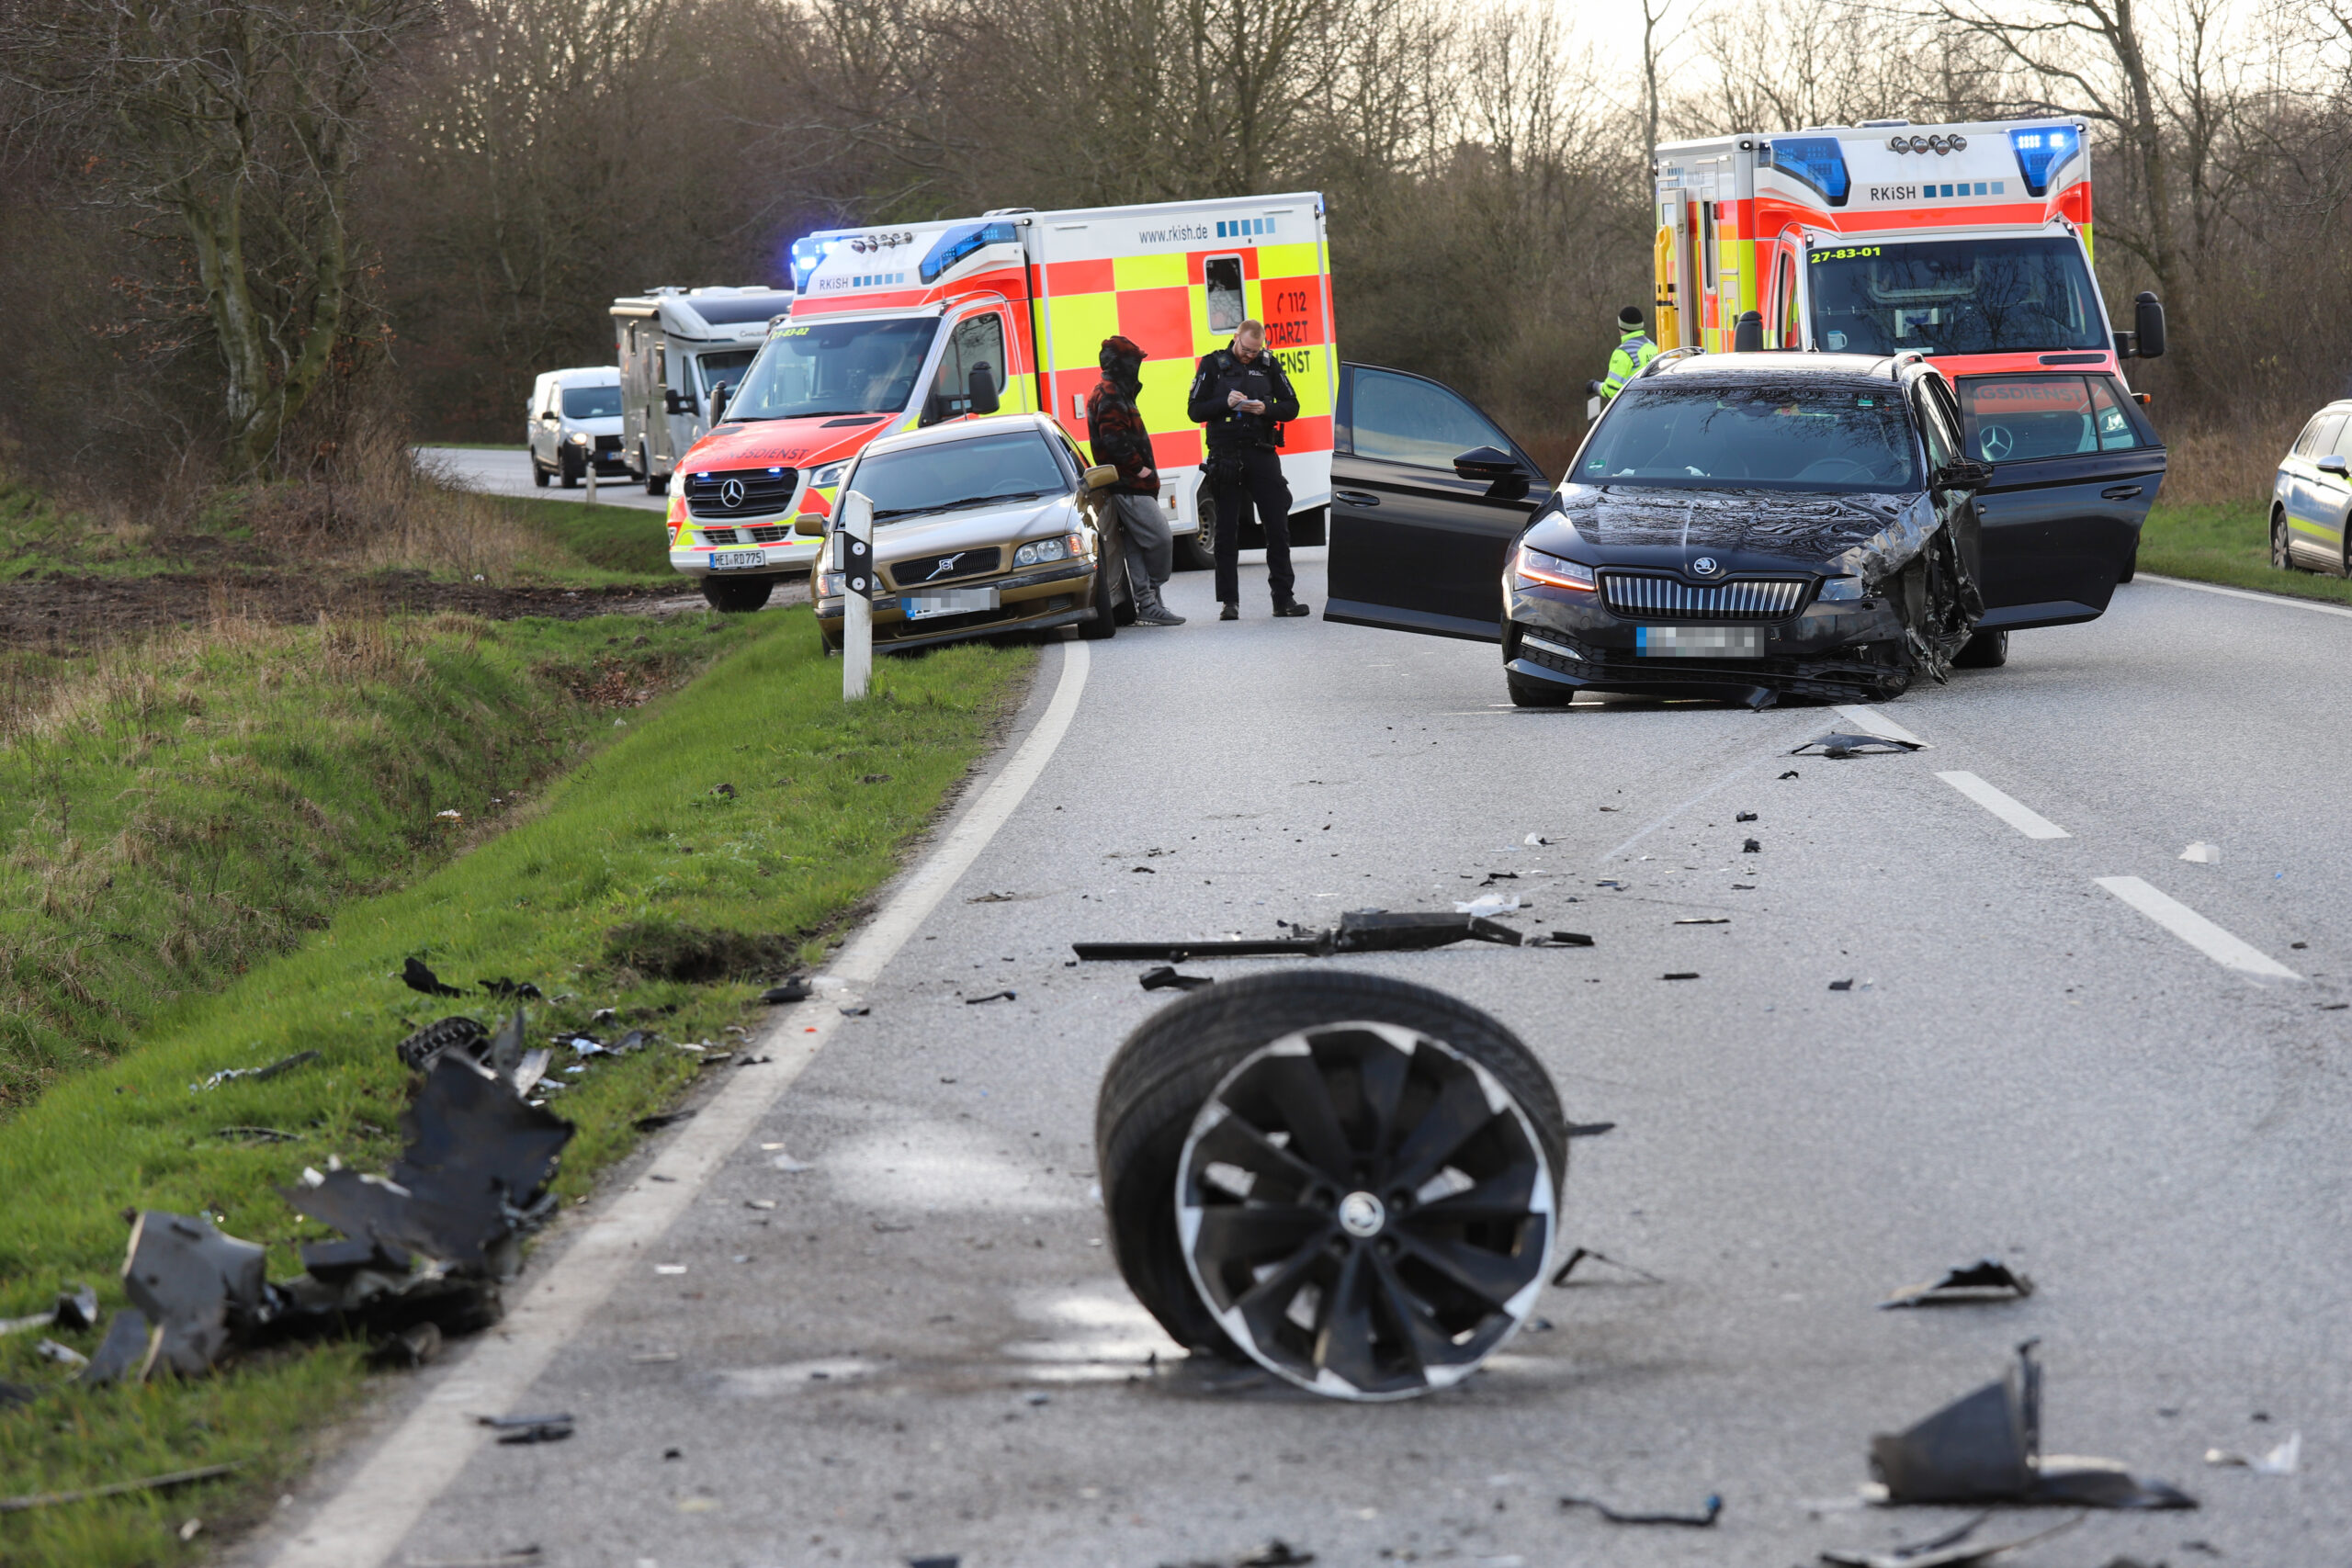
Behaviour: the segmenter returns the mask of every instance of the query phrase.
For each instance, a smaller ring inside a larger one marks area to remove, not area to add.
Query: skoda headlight
[[[1864,594],[1860,579],[1853,577],[1838,577],[1825,581],[1817,597],[1821,602],[1848,602],[1860,600]]]
[[[1027,567],[1068,558],[1074,553],[1069,537],[1036,540],[1020,547],[1014,552],[1013,562],[1016,567]]]
[[[1590,567],[1521,545],[1513,564],[1516,575],[1522,580],[1559,588],[1589,592],[1595,589],[1594,572]]]

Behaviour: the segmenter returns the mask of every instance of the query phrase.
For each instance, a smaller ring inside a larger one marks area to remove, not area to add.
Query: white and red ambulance
[[[1081,443],[1086,439],[1085,400],[1098,381],[1101,342],[1123,334],[1147,350],[1139,407],[1152,433],[1166,506],[1180,535],[1198,528],[1202,431],[1187,419],[1186,396],[1198,356],[1224,344],[1244,319],[1259,318],[1300,400],[1300,416],[1284,427],[1282,459],[1298,513],[1329,506],[1337,378],[1323,199],[1315,192],[1279,196],[1064,211],[995,210],[973,219],[820,231],[791,246],[794,295],[788,317],[771,325],[759,355],[724,394],[724,416],[678,462],[668,516],[671,563],[723,609],[757,607],[779,574],[807,570],[842,468],[868,442],[882,434],[997,412],[1046,412]]]
[[[2094,271],[2090,151],[2081,120],[2043,119],[1929,126],[1897,120],[1661,144],[1656,151],[1655,338],[1662,350],[1801,349],[1927,357],[1955,389],[1970,458],[1995,466],[1995,480],[1980,494],[1988,630],[2091,619],[2104,609],[2116,581],[2130,580],[2140,526],[2162,480],[2165,451],[2124,378],[2123,360],[2162,354],[2165,317],[2154,294],[2139,295],[2132,330],[2114,330]]]

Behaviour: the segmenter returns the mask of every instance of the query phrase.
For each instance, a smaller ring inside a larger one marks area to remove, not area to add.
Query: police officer
[[[1189,418],[1206,426],[1205,485],[1215,504],[1218,528],[1215,539],[1216,586],[1223,621],[1238,620],[1238,552],[1245,503],[1254,503],[1266,539],[1268,580],[1276,617],[1305,616],[1309,609],[1294,599],[1287,523],[1292,500],[1277,455],[1282,424],[1297,417],[1299,403],[1280,364],[1266,351],[1263,324],[1254,319],[1243,321],[1228,346],[1201,358],[1188,400]]]
[[[1657,346],[1645,334],[1643,313],[1638,307],[1628,306],[1621,310],[1618,320],[1622,341],[1610,358],[1607,378],[1599,385],[1599,396],[1610,400],[1659,353]]]

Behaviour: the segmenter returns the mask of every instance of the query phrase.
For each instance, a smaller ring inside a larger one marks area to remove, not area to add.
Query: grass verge
[[[499,497],[491,500],[589,566],[623,576],[651,578],[687,591],[691,581],[673,571],[669,563],[667,525],[664,514],[643,508],[534,498]]]
[[[414,620],[367,616],[290,628],[232,616],[70,660],[21,652],[0,662],[0,1118],[17,1111],[59,1077],[108,1059],[178,998],[209,993],[315,931],[343,901],[408,880],[518,808],[540,778],[622,712],[732,649],[750,634],[740,621],[715,617],[490,621],[442,615]]]
[[[404,956],[423,953],[446,979],[532,978],[551,998],[532,1011],[533,1031],[583,1026],[599,1007],[681,1041],[718,1035],[756,1004],[757,977],[684,979],[731,952],[816,957],[828,933],[895,867],[899,851],[979,752],[1033,655],[960,647],[878,668],[876,699],[848,709],[804,607],[750,617],[751,639],[693,683],[625,719],[616,740],[549,787],[514,827],[410,887],[349,905],[294,953],[256,968],[220,996],[166,1010],[124,1059],[59,1084],[0,1132],[0,1315],[38,1311],[61,1280],[89,1280],[111,1311],[126,1231],[119,1211],[135,1205],[213,1213],[229,1232],[270,1244],[275,1275],[298,1268],[293,1244],[325,1233],[294,1214],[271,1190],[334,1154],[367,1171],[385,1168],[408,1088],[392,1043],[444,1007],[494,1017],[487,998],[437,1005],[402,988],[396,976]],[[175,1533],[191,1517],[215,1530],[256,1517],[299,1466],[308,1437],[362,1388],[358,1348],[338,1345],[258,1354],[202,1382],[79,1391],[21,1335],[0,1340],[0,1379],[40,1390],[30,1404],[0,1407],[0,1495],[56,1492],[213,1463],[239,1462],[235,1476],[164,1495],[139,1494],[9,1516],[0,1556],[20,1568],[94,1568],[188,1562],[199,1551]],[[578,1125],[557,1189],[571,1198],[636,1140],[631,1122],[675,1096],[698,1070],[689,1055],[660,1048],[620,1058],[598,1057],[550,1102]],[[272,1061],[309,1048],[324,1059],[276,1078],[191,1089],[218,1068]],[[96,1335],[58,1336],[87,1353]]]
[[[2352,603],[2352,581],[2306,571],[2276,570],[2269,563],[2267,503],[2264,502],[2154,507],[2143,527],[2138,558],[2139,567],[2149,572],[2337,603]]]

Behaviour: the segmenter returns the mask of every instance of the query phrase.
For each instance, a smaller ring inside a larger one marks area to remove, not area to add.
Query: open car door
[[[1982,629],[2009,629],[2088,621],[2104,613],[2115,587],[2132,570],[2142,525],[2161,485],[2167,455],[2139,407],[2115,378],[2097,372],[1980,376],[1962,378],[1958,389],[1967,457],[1993,466],[1993,479],[1976,497],[1982,532],[1980,585],[1986,606]]]
[[[1336,416],[1325,620],[1490,642],[1500,642],[1501,577],[1510,547],[1552,491],[1537,464],[1488,417],[1452,389],[1425,378],[1369,367],[1342,364]]]

